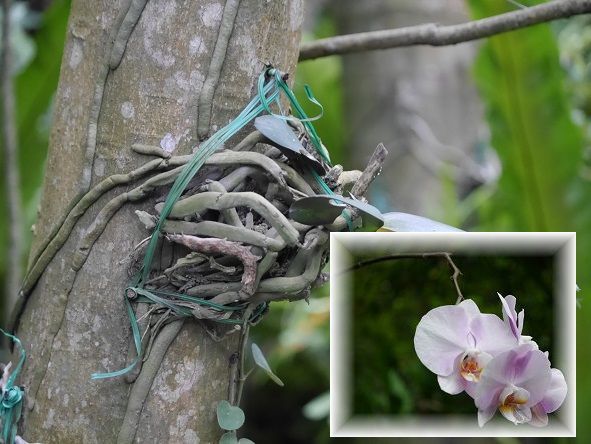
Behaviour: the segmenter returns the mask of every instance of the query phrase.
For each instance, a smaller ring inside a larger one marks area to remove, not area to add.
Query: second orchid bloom
[[[558,409],[566,397],[567,387],[562,371],[551,367],[547,352],[542,352],[531,337],[522,335],[524,319],[524,310],[517,314],[515,297],[510,295],[504,298],[499,295],[502,304],[503,320],[493,314],[483,314],[473,300],[464,300],[460,304],[437,307],[426,314],[418,324],[414,339],[415,350],[422,363],[437,376],[441,389],[450,394],[457,394],[464,391],[473,398],[478,411],[478,422],[481,427],[492,418],[497,410],[507,419],[515,424],[528,423],[535,426],[545,426],[548,422],[548,414]]]

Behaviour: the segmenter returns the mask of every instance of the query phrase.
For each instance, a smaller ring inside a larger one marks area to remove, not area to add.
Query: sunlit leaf
[[[216,414],[217,413],[218,424],[222,429],[231,431],[240,428],[244,423],[245,419],[245,415],[241,408],[237,406],[232,406],[227,400],[223,400],[218,403]]]
[[[460,232],[463,230],[420,216],[398,212],[383,213],[384,225],[378,231],[411,232]]]
[[[279,377],[276,376],[271,369],[267,361],[258,345],[254,343],[252,343],[251,347],[253,358],[256,364],[265,371],[270,378],[279,386],[284,386],[284,384]]]

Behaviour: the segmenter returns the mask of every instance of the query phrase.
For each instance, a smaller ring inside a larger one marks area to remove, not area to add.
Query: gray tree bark
[[[82,192],[111,174],[128,172],[149,160],[129,149],[133,143],[165,146],[176,154],[188,154],[198,144],[197,121],[208,108],[203,86],[213,94],[209,134],[235,117],[254,94],[256,79],[264,63],[272,63],[284,71],[293,72],[297,58],[302,16],[301,0],[261,1],[257,0],[227,1],[206,0],[190,1],[149,0],[142,11],[142,0],[73,1],[55,108],[43,194],[31,257],[37,256],[44,242]],[[28,298],[17,329],[29,356],[20,382],[26,386],[23,429],[24,439],[49,443],[116,443],[125,416],[131,387],[121,378],[91,381],[92,372],[118,370],[129,363],[128,353],[132,339],[122,296],[129,279],[123,262],[146,234],[135,217],[134,210],[152,208],[154,199],[124,205],[111,219],[76,273],[74,265],[76,247],[103,207],[112,197],[137,185],[128,184],[110,191],[89,208],[76,224],[67,241],[51,261]],[[229,357],[237,345],[237,337],[214,343],[195,322],[186,321],[166,354],[144,404],[140,406],[135,442],[217,442],[221,433],[214,417],[217,402],[227,398]],[[227,48],[215,62],[222,65],[218,83],[213,75],[212,58],[226,9],[239,2]]]
[[[372,190],[371,201],[382,208],[388,208],[392,211],[404,211],[437,218],[443,213],[442,203],[441,174],[449,174],[456,184],[481,180],[479,167],[471,161],[481,129],[482,111],[470,73],[475,51],[473,44],[436,48],[424,46],[367,52],[343,56],[343,74],[346,138],[354,169],[365,163],[375,145],[382,141],[390,152],[383,169],[389,173],[379,176]],[[468,20],[462,0],[376,0],[368,3],[351,0],[336,0],[331,3],[337,16],[339,34],[387,29],[432,22],[444,24],[460,23]]]

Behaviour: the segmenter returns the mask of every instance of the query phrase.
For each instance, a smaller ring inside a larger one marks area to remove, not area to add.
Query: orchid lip
[[[460,362],[460,375],[466,380],[472,382],[477,382],[479,381],[483,370],[486,365],[493,357],[487,353],[481,352],[477,350],[470,350],[465,353]]]
[[[512,385],[504,388],[499,396],[500,405],[499,406],[499,410],[504,417],[515,424],[519,424],[529,422],[531,419],[531,409],[526,406],[530,395],[527,390]]]

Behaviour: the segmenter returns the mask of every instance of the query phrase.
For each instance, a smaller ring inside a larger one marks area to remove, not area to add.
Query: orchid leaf
[[[384,225],[378,231],[411,232],[459,232],[464,231],[459,229],[424,217],[406,213],[397,212],[383,213],[384,221]]]
[[[231,431],[235,430],[239,428],[244,424],[245,419],[245,415],[240,407],[231,405],[227,400],[223,400],[218,403],[216,412],[219,426],[223,429]]]
[[[310,167],[320,174],[325,174],[325,170],[322,164],[318,161],[309,153],[306,150],[298,138],[296,134],[284,119],[271,115],[260,116],[255,119],[254,126],[275,146],[288,158],[295,159]]]
[[[283,119],[270,115],[264,115],[256,118],[254,124],[257,130],[261,132],[266,137],[275,144],[282,148],[286,148],[294,152],[299,154],[304,148],[295,133]]]
[[[318,195],[303,198],[293,203],[290,209],[290,217],[298,222],[309,225],[323,225],[333,223],[336,218],[341,214],[346,204],[356,208],[361,214],[364,228],[371,227],[377,229],[383,225],[383,217],[379,210],[373,206],[362,201],[333,194],[334,195]]]
[[[285,386],[281,379],[274,374],[269,365],[260,348],[256,343],[252,343],[251,347],[253,358],[256,364],[265,371],[270,378],[279,386]]]
[[[296,221],[308,225],[323,225],[332,223],[342,212],[347,206],[334,200],[326,199],[327,196],[320,195],[303,198],[293,203],[290,209],[290,217]]]

